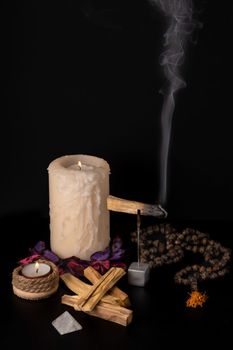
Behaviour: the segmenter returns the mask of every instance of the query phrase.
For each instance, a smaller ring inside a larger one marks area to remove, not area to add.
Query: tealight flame
[[[36,262],[35,265],[35,270],[37,274],[39,271],[39,262]]]
[[[80,169],[81,171],[82,169],[82,165],[81,161],[78,161],[78,165]]]

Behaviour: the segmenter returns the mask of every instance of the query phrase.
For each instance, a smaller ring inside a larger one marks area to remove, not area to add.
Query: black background
[[[163,99],[159,91],[165,82],[159,60],[159,56],[163,49],[163,35],[166,29],[166,24],[162,15],[146,1],[87,1],[59,1],[55,3],[29,2],[6,2],[2,15],[2,55],[3,59],[2,70],[5,77],[1,124],[1,215],[32,212],[39,216],[48,217],[48,193],[47,166],[53,159],[66,154],[90,154],[104,158],[109,162],[111,169],[110,185],[112,195],[153,203],[157,201],[158,193],[159,154],[160,135],[159,118]],[[188,45],[181,73],[188,86],[177,93],[172,133],[169,163],[168,195],[166,208],[171,218],[186,219],[231,219],[233,206],[232,115],[231,79],[232,75],[232,2],[226,0],[223,6],[214,1],[195,1],[194,18],[202,22],[202,28],[195,30]]]
[[[108,161],[111,167],[110,186],[112,195],[152,203],[157,201],[159,189],[159,152],[160,136],[159,117],[163,100],[159,91],[165,82],[159,62],[159,56],[163,49],[163,34],[167,27],[161,14],[146,1],[94,1],[90,0],[74,1],[69,0],[56,2],[20,1],[5,2],[1,12],[1,48],[3,85],[1,123],[1,158],[0,231],[5,240],[1,250],[1,294],[0,303],[3,328],[1,335],[4,350],[19,347],[34,349],[95,348],[127,349],[153,346],[162,349],[168,345],[179,348],[225,346],[232,342],[232,272],[220,280],[206,282],[201,287],[210,297],[204,309],[188,310],[184,304],[188,291],[186,287],[174,285],[173,275],[183,266],[163,267],[154,272],[147,288],[132,287],[122,281],[123,288],[129,293],[134,314],[133,324],[126,328],[76,312],[60,303],[60,297],[65,291],[62,285],[52,298],[37,303],[18,299],[12,292],[11,273],[18,260],[26,256],[29,248],[39,240],[45,240],[49,245],[48,166],[53,159],[66,154],[87,154],[99,156]],[[169,221],[180,224],[184,228],[188,225],[210,233],[211,237],[232,248],[233,147],[232,128],[232,20],[233,6],[231,1],[204,1],[194,1],[196,17],[204,26],[193,33],[193,43],[189,43],[181,73],[188,86],[177,93],[171,141],[167,206]],[[60,337],[52,327],[51,322],[66,309],[84,326],[82,332]],[[135,217],[119,213],[111,214],[111,229],[113,233],[127,233],[136,226]],[[141,219],[143,227],[154,220],[149,217]]]

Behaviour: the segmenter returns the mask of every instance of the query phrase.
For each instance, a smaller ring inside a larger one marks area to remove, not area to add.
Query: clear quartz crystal
[[[82,328],[82,327],[72,316],[69,312],[66,311],[63,313],[52,322],[52,324],[58,332],[62,335],[76,331],[81,330]]]

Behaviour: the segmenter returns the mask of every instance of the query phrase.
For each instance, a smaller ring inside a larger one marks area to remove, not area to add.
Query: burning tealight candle
[[[44,263],[34,262],[36,263],[31,263],[23,266],[21,272],[21,273],[24,277],[31,278],[43,277],[49,274],[51,270],[51,268],[48,264]]]
[[[109,175],[110,169],[108,163],[104,160],[97,157],[85,155],[69,155],[58,158],[51,162],[48,168],[49,178],[50,233],[50,241],[52,250],[61,258],[67,258],[73,256],[88,260],[94,252],[104,250],[108,245],[110,240],[109,213],[107,206],[107,198],[109,194]]]

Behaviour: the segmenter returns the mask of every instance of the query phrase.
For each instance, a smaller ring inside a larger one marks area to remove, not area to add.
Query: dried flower
[[[123,243],[120,237],[116,236],[113,240],[111,246],[107,247],[102,251],[98,251],[91,255],[90,260],[83,260],[75,256],[70,257],[65,259],[61,259],[53,252],[47,249],[44,241],[40,241],[30,250],[30,256],[20,260],[19,263],[22,265],[32,262],[41,258],[51,261],[57,265],[60,274],[68,272],[78,277],[83,276],[84,269],[89,266],[91,266],[99,272],[103,274],[113,266],[118,267],[116,266],[126,269],[126,264],[122,261],[125,256],[125,251],[122,247]]]

